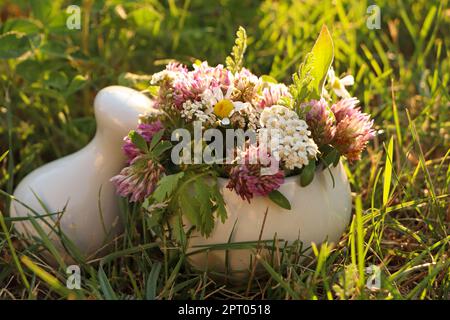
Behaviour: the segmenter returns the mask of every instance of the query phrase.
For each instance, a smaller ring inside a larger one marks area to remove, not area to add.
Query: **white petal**
[[[345,86],[352,86],[354,83],[354,77],[352,75],[348,75],[344,77],[345,78],[340,79],[340,83]]]
[[[337,96],[344,98],[346,98],[350,97],[350,95],[346,89],[342,86],[340,86],[342,87],[338,89],[334,89],[335,92]]]
[[[234,82],[235,76],[231,71],[229,71],[227,72],[228,78],[231,84]]]
[[[334,82],[335,77],[335,73],[333,68],[331,66],[328,72],[328,76],[330,79],[331,84],[333,82]]]
[[[221,89],[219,87],[215,87],[213,90],[214,95],[218,102],[219,101],[221,100],[224,99],[223,93]]]
[[[202,95],[202,99],[204,102],[204,103],[212,105],[216,104],[218,102],[214,96],[214,93],[209,89],[206,89]]]
[[[233,87],[231,84],[228,88],[226,93],[225,96],[226,99],[229,99],[233,91]]]
[[[234,110],[236,111],[240,111],[244,109],[249,107],[249,105],[251,104],[238,101],[234,101],[236,102],[233,102]]]

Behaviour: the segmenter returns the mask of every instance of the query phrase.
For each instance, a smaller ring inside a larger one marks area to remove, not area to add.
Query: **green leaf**
[[[154,228],[162,225],[162,223],[165,213],[164,209],[159,209],[157,210],[153,210],[146,220],[146,226],[148,229],[152,229]],[[142,205],[143,208],[147,208],[148,210],[148,201],[147,203],[147,207],[143,206],[145,205],[147,200],[146,199]]]
[[[293,105],[294,109],[299,113],[299,111],[306,112],[301,105],[304,102],[308,100],[308,98],[314,90],[313,87],[313,78],[311,74],[312,66],[312,62],[311,64],[312,57],[311,53],[308,53],[305,58],[304,62],[300,64],[297,73],[293,74],[292,79],[292,83],[289,87],[289,90],[292,96],[294,104]],[[289,106],[291,101],[285,97],[283,98],[286,100],[285,104]]]
[[[269,199],[281,207],[288,210],[291,210],[291,205],[289,201],[281,192],[277,190],[273,190],[273,191],[269,193]]]
[[[29,39],[24,33],[20,33],[15,31],[0,35],[0,59],[12,59],[19,58],[27,52],[31,50],[31,47]]]
[[[34,82],[37,81],[42,71],[42,64],[41,64],[34,60],[31,60],[27,59],[17,65],[16,70],[17,74],[19,75],[26,80],[30,82]]]
[[[171,236],[182,248],[186,247],[188,235],[189,231],[185,229],[185,223],[183,219],[183,211],[179,208],[177,209],[176,210],[176,214],[171,216],[169,219],[172,230],[171,231]],[[174,256],[175,253],[169,253],[169,256]],[[191,228],[188,229],[191,230]]]
[[[132,143],[141,151],[145,153],[148,152],[148,148],[147,143],[143,137],[138,133],[134,130],[132,130],[128,135]]]
[[[202,235],[209,236],[213,229],[215,223],[213,213],[214,213],[213,206],[211,200],[212,196],[210,188],[205,182],[203,178],[200,177],[195,180],[194,185],[195,194],[194,197],[199,202],[200,224],[199,229]]]
[[[322,147],[321,146],[320,150],[322,154],[322,156],[321,156],[324,163],[327,167],[330,165],[335,163],[337,157],[338,160],[339,158],[339,153],[336,149],[329,145],[326,145]]]
[[[211,188],[212,196],[212,200],[215,204],[215,206],[213,210],[216,211],[216,214],[218,218],[220,218],[222,223],[226,222],[227,217],[227,213],[225,205],[225,202],[221,193],[218,185],[216,180],[215,185]]]
[[[160,87],[155,85],[151,85],[147,87],[147,90],[152,97],[156,97],[158,96]]]
[[[168,141],[162,141],[156,145],[151,151],[153,155],[153,156],[158,157],[167,150],[171,149],[172,147],[172,143]]]
[[[226,65],[229,70],[234,73],[238,72],[242,69],[243,65],[244,56],[247,46],[247,37],[245,29],[241,25],[236,33],[236,37],[235,44],[232,49],[231,55],[226,58]]]
[[[157,187],[153,193],[152,196],[157,202],[162,202],[166,199],[170,197],[170,195],[174,192],[180,181],[184,176],[184,172],[180,172],[180,173],[169,175],[164,176],[162,179],[158,181]]]
[[[151,79],[151,75],[141,75],[128,72],[124,73],[121,73],[118,78],[118,84],[124,86],[126,86],[134,88],[138,90],[144,90],[148,89],[148,85]]]
[[[164,132],[164,130],[161,130],[154,134],[150,143],[150,145],[149,149],[152,150],[158,143],[161,139]]]
[[[3,26],[3,33],[5,33],[11,31],[15,31],[29,35],[32,34],[39,33],[40,29],[36,22],[30,19],[25,19],[20,18],[16,19],[10,19],[6,20],[4,25]]]
[[[48,86],[57,89],[61,91],[68,85],[68,80],[67,76],[64,72],[60,71],[52,71],[48,74],[48,78],[43,82]]]
[[[66,44],[60,41],[50,41],[52,42],[47,42],[40,47],[40,51],[46,55],[47,56],[53,58],[61,58],[66,59],[70,57],[68,53],[67,54],[67,49],[68,49]]]
[[[87,82],[87,78],[81,75],[76,75],[71,81],[65,93],[66,96],[68,96],[76,92],[85,86]]]
[[[198,208],[198,204],[196,204],[197,200],[191,195],[193,194],[189,194],[185,191],[179,193],[178,200],[178,206],[180,209],[183,215],[188,219],[191,224],[196,226],[196,227],[200,228],[200,218]]]
[[[135,29],[139,29],[153,31],[153,33],[157,33],[158,29],[159,29],[159,25],[163,17],[160,13],[151,6],[144,6],[132,11],[128,15],[128,21],[132,21]]]
[[[214,213],[216,212],[223,220],[224,208],[219,208],[220,212],[217,212],[218,207],[224,206],[223,200],[219,198],[214,190],[203,175],[186,175],[188,182],[183,184],[179,190],[178,195],[178,203],[177,205],[181,212],[196,228],[202,235],[208,237],[211,233],[215,224]]]
[[[340,158],[340,156],[339,152],[338,152],[334,160],[333,165],[335,167],[339,164]]]
[[[304,187],[308,185],[313,181],[315,173],[316,167],[315,161],[313,159],[309,161],[308,165],[304,167],[300,176],[300,183],[302,187]]]
[[[261,78],[264,82],[275,83],[275,84],[278,83],[276,79],[271,76],[267,75],[262,75]]]
[[[64,12],[60,12],[64,9],[61,9],[62,1],[60,0],[30,0],[31,9],[34,17],[42,22],[43,22],[44,26],[48,26],[53,17],[58,14],[64,14]]]
[[[321,97],[324,82],[326,78],[329,69],[332,63],[334,56],[334,48],[332,39],[328,29],[324,24],[320,33],[313,47],[311,53],[312,60],[311,61],[312,71],[311,69],[311,74],[313,78],[312,83],[313,83],[314,91],[312,98],[316,98],[317,99]]]

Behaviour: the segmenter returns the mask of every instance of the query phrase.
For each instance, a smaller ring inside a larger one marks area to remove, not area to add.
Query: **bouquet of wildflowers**
[[[268,76],[257,76],[243,66],[244,53],[246,49],[246,32],[240,27],[231,55],[226,59],[226,65],[209,66],[207,62],[196,62],[191,70],[179,63],[169,63],[164,70],[153,75],[148,92],[153,95],[155,112],[141,116],[140,123],[124,140],[123,150],[127,158],[127,166],[116,176],[112,178],[118,193],[133,202],[139,202],[152,216],[157,223],[162,223],[170,216],[177,215],[184,216],[205,236],[212,231],[216,217],[225,220],[227,216],[225,205],[218,182],[219,177],[227,178],[227,188],[234,191],[245,201],[251,202],[254,197],[267,197],[282,207],[289,210],[290,204],[278,190],[287,176],[298,175],[300,185],[307,186],[314,178],[315,172],[338,164],[341,157],[345,157],[350,163],[360,159],[361,153],[374,133],[369,115],[362,113],[358,105],[359,101],[348,93],[345,86],[353,84],[353,76],[337,79],[331,66],[333,59],[333,44],[327,28],[323,28],[313,48],[292,78],[292,84],[285,85]]]

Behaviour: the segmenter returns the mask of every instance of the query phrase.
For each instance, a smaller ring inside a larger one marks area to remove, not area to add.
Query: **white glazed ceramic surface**
[[[117,174],[125,164],[125,159],[121,150],[123,138],[129,131],[137,126],[139,114],[151,111],[152,101],[141,93],[129,88],[118,86],[111,86],[100,91],[95,99],[94,105],[97,124],[97,131],[93,140],[82,150],[38,168],[23,179],[14,192],[14,196],[40,214],[46,214],[33,192],[41,199],[49,212],[61,212],[65,207],[65,211],[59,223],[61,229],[78,247],[83,254],[88,255],[94,253],[105,245],[105,241],[115,236],[120,229],[118,200],[110,178]],[[23,217],[34,214],[17,202],[13,202],[11,208],[11,217]],[[30,222],[15,222],[17,230],[32,236],[37,234]],[[41,220],[36,219],[65,255],[55,234]],[[48,222],[54,225],[56,216],[51,219],[47,217]]]
[[[298,239],[303,242],[305,248],[310,246],[312,242],[319,244],[325,240],[332,242],[338,241],[348,224],[351,216],[351,196],[349,183],[342,164],[334,168],[330,168],[334,178],[335,186],[328,170],[317,172],[312,183],[306,187],[300,187],[298,176],[286,178],[284,183],[278,190],[291,202],[292,210],[282,209],[267,198],[261,197],[256,197],[251,200],[251,204],[241,199],[235,192],[225,188],[227,180],[221,178],[220,183],[226,204],[228,217],[224,224],[217,220],[214,230],[209,238],[202,237],[196,232],[191,236],[189,244],[190,252],[202,249],[195,246],[207,246],[218,244],[228,243],[235,223],[236,223],[230,242],[258,241],[266,209],[269,208],[261,240],[273,240],[276,233],[277,238],[292,242]],[[225,250],[211,250],[206,253],[198,253],[190,256],[189,261],[196,268],[200,270],[207,269],[225,273]],[[246,274],[249,269],[252,254],[250,249],[228,250],[228,271],[237,275],[242,272]],[[189,223],[185,227],[190,228]]]

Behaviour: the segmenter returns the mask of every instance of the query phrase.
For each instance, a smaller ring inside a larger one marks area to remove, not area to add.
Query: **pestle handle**
[[[139,114],[149,113],[156,110],[151,108],[153,102],[142,93],[129,88],[118,86],[111,86],[102,90],[97,94],[94,104],[97,127],[96,136],[87,146],[72,154],[49,163],[33,171],[20,182],[14,193],[15,198],[26,204],[27,208],[14,200],[11,205],[11,217],[26,217],[33,214],[27,207],[31,208],[38,214],[45,214],[47,209],[50,213],[65,211],[62,217],[54,216],[36,220],[53,241],[65,259],[70,260],[61,244],[58,236],[45,224],[44,220],[51,225],[58,224],[61,229],[73,242],[84,255],[94,254],[120,232],[119,208],[114,188],[110,181],[111,177],[119,173],[125,162],[124,156],[121,149],[123,137],[131,130],[137,127]],[[17,230],[24,235],[40,237],[29,221],[19,221],[14,223]]]
[[[110,86],[101,90],[97,95],[94,102],[95,115],[99,131],[101,132],[105,131],[114,136],[114,138],[120,137],[120,139],[127,135],[130,130],[136,127],[139,114],[151,112],[153,103],[147,96],[133,89],[121,86]]]

